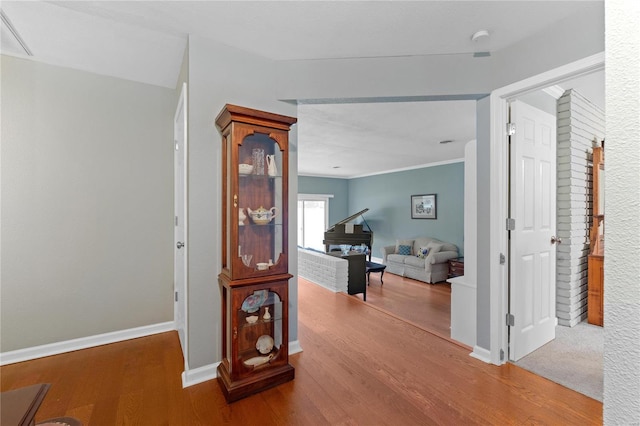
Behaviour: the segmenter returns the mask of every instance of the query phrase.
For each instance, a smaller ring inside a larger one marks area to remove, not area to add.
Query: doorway
[[[328,221],[329,217],[329,200],[334,195],[326,194],[298,194],[297,214],[298,222],[297,246],[307,248],[319,251],[323,251],[326,247],[323,243],[324,237],[324,233],[327,229],[329,225]]]
[[[503,262],[497,261],[508,254],[508,232],[505,226],[508,215],[508,154],[507,149],[508,145],[506,129],[508,118],[508,102],[520,96],[598,71],[604,70],[604,53],[601,53],[493,91],[490,98],[490,121],[489,178],[488,197],[492,212],[485,223],[478,223],[484,226],[488,225],[490,230],[488,258],[497,260],[488,262],[488,280],[486,287],[482,288],[483,283],[479,282],[478,292],[484,291],[488,292],[488,300],[493,308],[486,312],[479,312],[479,316],[486,314],[489,320],[488,341],[489,350],[486,354],[481,347],[474,348],[474,352],[479,352],[477,357],[498,365],[505,363],[509,340],[509,330],[505,320],[508,310],[508,271]]]
[[[509,360],[521,367],[596,399],[602,401],[603,363],[603,329],[586,323],[587,295],[587,255],[589,251],[589,231],[592,218],[590,202],[591,196],[590,172],[591,164],[591,153],[604,137],[604,72],[600,70],[571,80],[566,78],[552,86],[514,97],[518,102],[525,101],[558,115],[557,136],[558,140],[557,163],[557,181],[554,177],[554,184],[557,188],[557,231],[553,234],[563,241],[557,247],[557,273],[553,285],[557,298],[554,315],[560,322],[555,329],[556,339],[524,357],[512,354],[513,335],[509,336]],[[601,92],[594,95],[585,84],[592,85]],[[514,281],[512,277],[510,289],[514,288]],[[545,108],[543,97],[549,106]],[[512,326],[509,334],[515,333]]]

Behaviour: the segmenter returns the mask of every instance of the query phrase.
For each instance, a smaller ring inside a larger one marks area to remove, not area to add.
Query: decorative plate
[[[256,343],[256,348],[262,355],[270,353],[273,348],[274,344],[274,341],[272,337],[268,335],[263,335],[258,338],[258,339]]]
[[[256,290],[253,294],[249,296],[244,300],[241,308],[244,312],[251,313],[257,312],[260,308],[266,299],[268,291],[266,290]]]

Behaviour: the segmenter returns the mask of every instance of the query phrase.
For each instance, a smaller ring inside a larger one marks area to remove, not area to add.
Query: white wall
[[[640,327],[640,58],[640,2],[633,0],[607,0],[606,5],[606,74],[605,78],[606,100],[606,130],[605,231],[605,261],[604,320],[605,342],[604,365],[604,425],[621,425],[640,424]]]
[[[172,242],[173,166],[172,123],[176,91],[10,57],[1,56],[2,100],[2,207],[1,240],[2,248],[1,347],[3,352],[164,322],[172,320],[173,255]]]

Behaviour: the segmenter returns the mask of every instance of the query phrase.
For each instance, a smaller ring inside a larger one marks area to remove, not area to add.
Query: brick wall
[[[557,234],[563,241],[557,248],[557,267],[556,271],[557,287],[557,315],[559,324],[572,327],[587,317],[587,258],[589,251],[589,231],[592,221],[592,203],[591,167],[592,149],[594,140],[599,141],[604,138],[605,127],[604,112],[574,90],[568,90],[557,100],[558,126],[557,145]]]

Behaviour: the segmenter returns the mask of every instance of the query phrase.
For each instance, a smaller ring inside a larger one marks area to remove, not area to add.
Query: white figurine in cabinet
[[[277,176],[277,168],[276,164],[275,155],[267,155],[266,158],[268,175],[272,177]]]

